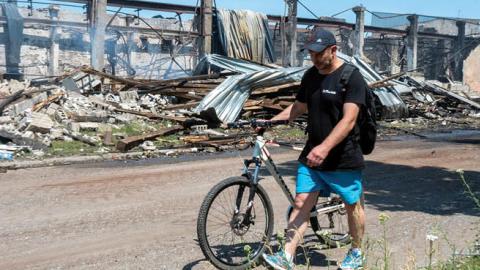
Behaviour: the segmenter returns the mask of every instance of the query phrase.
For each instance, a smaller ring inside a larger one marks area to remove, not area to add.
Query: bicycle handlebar
[[[240,128],[248,126],[250,126],[254,128],[260,127],[261,128],[268,128],[277,125],[285,125],[289,123],[289,121],[287,120],[262,120],[252,119],[254,120],[246,121],[240,121],[229,123],[227,124],[227,128]]]

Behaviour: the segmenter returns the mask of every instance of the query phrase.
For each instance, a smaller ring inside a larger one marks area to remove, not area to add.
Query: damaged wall
[[[480,93],[480,78],[478,72],[479,74],[480,68],[480,45],[478,45],[474,50],[470,52],[469,56],[465,59],[464,63],[463,74],[463,79],[464,83],[468,85],[470,89],[479,93]]]
[[[184,75],[183,69],[191,70],[193,66],[194,50],[192,46],[186,46],[178,52],[177,63],[172,61],[170,52],[175,49],[176,37],[167,35],[160,37],[151,31],[144,31],[131,28],[131,31],[120,31],[107,32],[105,62],[110,71],[112,62],[115,66],[116,74],[121,76],[132,75],[127,72],[128,67],[126,63],[128,58],[127,50],[131,52],[131,66],[139,77],[156,79]],[[25,22],[23,42],[21,49],[20,69],[27,78],[50,75],[48,70],[50,49],[52,43],[51,32],[52,27],[44,24]],[[90,36],[88,27],[77,27],[61,25],[58,30],[59,55],[58,60],[58,75],[77,67],[90,64]],[[177,30],[181,27],[176,19],[144,19],[156,29],[164,29]],[[85,14],[78,12],[60,9],[58,17],[59,21],[87,23]],[[6,22],[2,21],[3,29],[0,29],[0,72],[6,73],[6,54],[5,49],[8,39],[5,34]],[[50,20],[49,8],[35,9],[30,17],[29,10],[25,8],[19,8],[20,14],[25,18],[46,19]],[[112,26],[126,27],[128,22],[125,16],[117,16],[112,22]],[[132,26],[147,28],[145,23],[133,19]],[[184,29],[191,30],[191,22],[182,22]]]

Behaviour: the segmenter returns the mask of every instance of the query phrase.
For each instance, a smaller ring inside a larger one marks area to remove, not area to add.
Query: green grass
[[[112,131],[113,134],[121,134],[125,136],[125,137],[136,136],[151,133],[166,127],[171,123],[168,121],[154,122],[134,121],[127,124],[121,125],[120,124],[118,128],[114,128]],[[158,147],[168,147],[174,145],[178,145],[181,143],[178,138],[178,135],[173,135],[165,136],[157,138],[157,140],[153,143]],[[116,144],[118,140],[114,138],[112,143]]]
[[[303,140],[306,138],[305,131],[297,127],[287,126],[279,126],[272,129],[271,130],[276,140],[281,140],[294,141]]]
[[[434,267],[433,266],[433,270],[479,270],[480,268],[480,256],[475,256],[471,257],[467,257],[462,259],[460,259],[454,263],[453,262],[449,262],[438,265]]]
[[[132,122],[127,124],[121,125],[120,124],[118,128],[114,128],[112,131],[114,134],[117,133],[123,134],[127,136],[133,136],[140,135],[153,132],[162,128],[165,128],[169,123],[168,121],[154,122],[134,121]]]
[[[164,136],[157,138],[154,142],[155,145],[160,148],[167,148],[169,147],[183,145],[183,143],[180,139],[179,141],[179,136],[175,134],[171,134],[173,135]]]
[[[91,146],[81,142],[77,141],[53,141],[51,146],[48,150],[46,154],[48,155],[57,156],[68,156],[82,154],[86,154],[93,153],[98,150],[98,147]]]

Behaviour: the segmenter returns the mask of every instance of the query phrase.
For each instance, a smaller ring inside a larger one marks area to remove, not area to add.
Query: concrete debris
[[[48,115],[41,113],[34,112],[31,114],[31,118],[29,126],[25,129],[28,131],[44,133],[49,133],[52,128],[54,124],[54,123]]]
[[[79,72],[71,76],[69,76],[62,81],[62,84],[65,89],[69,91],[77,91],[81,93],[86,93],[91,91],[95,89],[96,88],[101,86],[101,81],[93,75],[84,73],[85,72]]]
[[[19,115],[29,109],[33,109],[34,105],[41,102],[46,100],[48,97],[46,93],[41,93],[31,98],[17,103],[13,106],[12,111],[11,111],[13,116]]]
[[[139,98],[137,91],[124,91],[119,93],[120,101],[120,102],[125,103],[130,103],[137,104],[137,101]]]
[[[42,86],[13,80],[0,82],[0,150],[4,161],[29,153],[34,158],[43,158],[53,154],[57,144],[64,148],[70,145],[78,152],[89,153],[125,152],[137,147],[146,153],[162,151],[166,155],[200,151],[221,151],[231,149],[241,149],[249,145],[249,133],[230,134],[218,129],[221,124],[243,118],[269,118],[291,105],[300,86],[300,81],[305,68],[300,67],[286,68],[262,65],[245,60],[233,59],[216,55],[207,55],[199,64],[194,72],[194,76],[167,80],[140,80],[115,76],[87,68],[75,73],[64,76],[62,82],[53,82]],[[384,79],[370,66],[358,58],[341,55],[344,60],[357,65],[376,95],[379,112],[378,118],[386,121],[398,131],[405,127],[434,125],[447,128],[461,122],[465,127],[480,119],[480,98],[456,81],[447,85],[434,81],[419,80],[402,73]],[[305,117],[300,117],[300,125],[305,126]],[[210,70],[220,73],[201,74]]]
[[[145,151],[152,151],[156,150],[156,146],[155,146],[154,142],[150,141],[144,141],[139,147]]]
[[[78,133],[80,132],[71,131],[67,129],[63,129],[63,131],[64,135],[68,136],[74,139],[92,146],[96,146],[99,144],[99,140],[95,137],[92,137],[84,134]]]
[[[5,81],[0,84],[0,97],[6,97],[29,87],[30,86],[30,82],[29,81],[25,81],[21,82],[16,80],[12,80],[8,81]]]

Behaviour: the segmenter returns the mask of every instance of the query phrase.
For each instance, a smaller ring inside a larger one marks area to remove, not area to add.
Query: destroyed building
[[[94,153],[121,152],[137,149],[148,152],[167,153],[181,152],[185,149],[216,151],[247,144],[248,136],[232,135],[229,131],[214,129],[225,123],[239,119],[268,118],[292,104],[303,73],[311,64],[306,54],[299,52],[313,27],[324,27],[336,33],[341,59],[357,66],[375,94],[379,121],[383,119],[385,128],[407,131],[416,124],[426,128],[440,126],[478,127],[480,115],[480,81],[476,74],[480,60],[480,26],[478,20],[455,18],[426,18],[416,15],[397,16],[394,22],[387,21],[387,14],[377,12],[370,25],[365,25],[365,7],[352,8],[358,19],[353,24],[337,18],[321,17],[313,19],[296,17],[296,7],[289,6],[289,16],[270,15],[248,10],[227,10],[213,7],[211,1],[203,0],[198,7],[142,1],[59,1],[76,6],[78,10],[65,8],[62,4],[38,7],[2,2],[3,35],[0,41],[0,70],[3,80],[0,86],[0,152],[12,154],[33,151],[38,156],[54,154],[55,142],[78,141]],[[171,17],[144,18],[139,8],[172,13]],[[175,143],[164,139],[175,133]],[[133,124],[141,127],[129,134]],[[129,8],[137,8],[136,12],[125,12]]]

